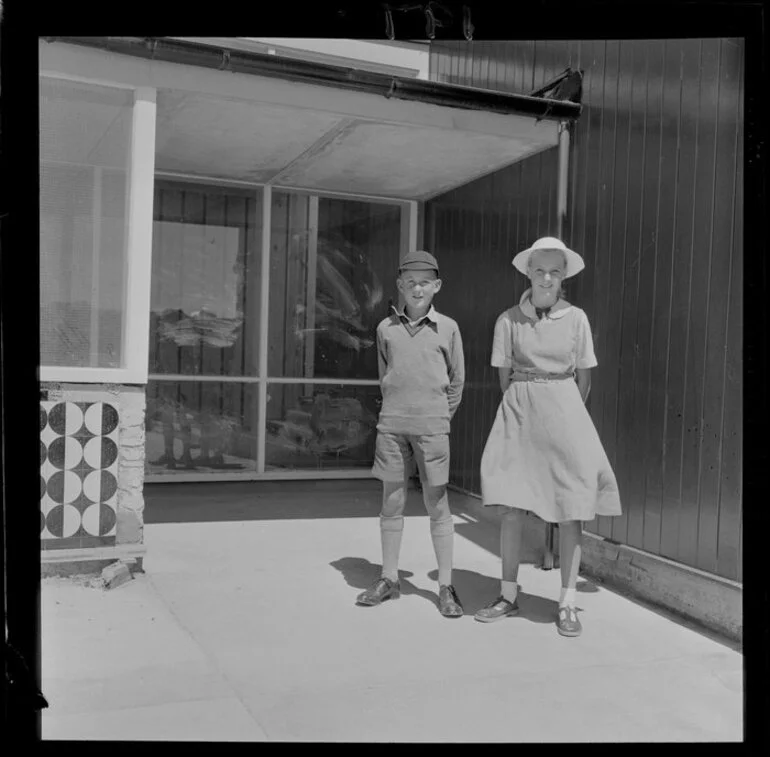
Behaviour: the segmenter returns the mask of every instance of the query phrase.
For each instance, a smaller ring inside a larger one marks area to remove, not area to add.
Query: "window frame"
[[[149,330],[152,244],[153,191],[155,175],[156,89],[151,87],[128,86],[119,83],[64,75],[59,72],[40,71],[40,79],[57,79],[132,91],[133,95],[127,193],[128,197],[124,266],[121,368],[39,365],[39,380],[44,382],[105,383],[146,385],[148,376]]]
[[[267,397],[269,384],[330,384],[342,386],[379,386],[379,379],[358,379],[283,377],[270,375],[268,369],[268,335],[272,214],[272,191],[276,191],[307,195],[315,199],[316,213],[318,199],[324,197],[373,202],[398,206],[401,210],[401,220],[399,254],[400,260],[421,241],[420,223],[425,204],[415,201],[389,197],[291,187],[267,182],[249,182],[168,171],[157,171],[154,178],[208,186],[247,188],[261,194],[262,212],[260,316],[258,370],[257,376],[241,377],[227,377],[200,375],[190,376],[178,374],[149,374],[149,380],[199,382],[203,381],[256,383],[258,387],[257,463],[255,471],[209,473],[184,472],[167,475],[160,473],[145,473],[145,481],[149,483],[174,482],[269,480],[371,478],[371,471],[356,469],[266,471],[266,435]],[[150,304],[148,299],[147,344],[146,363],[149,363],[149,314]]]

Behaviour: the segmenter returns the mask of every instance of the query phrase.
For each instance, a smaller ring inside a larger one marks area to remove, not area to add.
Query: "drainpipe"
[[[563,240],[564,226],[567,210],[567,194],[570,139],[567,121],[559,121],[559,143],[557,201],[557,237]],[[552,570],[555,566],[555,524],[546,523],[543,565],[543,570]]]
[[[559,121],[559,146],[558,169],[557,206],[557,236],[561,239],[563,234],[564,226],[564,222],[567,212],[567,202],[568,172],[570,141],[569,128],[567,121]]]

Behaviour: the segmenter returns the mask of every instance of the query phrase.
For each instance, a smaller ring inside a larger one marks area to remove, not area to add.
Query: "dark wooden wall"
[[[563,237],[586,258],[587,269],[567,284],[567,297],[586,311],[592,325],[598,361],[588,406],[619,480],[624,511],[620,518],[597,518],[587,529],[613,539],[734,580],[741,580],[742,330],[743,41],[738,39],[468,43],[432,43],[431,78],[527,94],[570,65],[584,69],[584,111],[572,135],[568,218]],[[439,297],[445,311],[459,321],[467,350],[468,388],[453,428],[453,483],[478,493],[480,455],[499,400],[496,375],[488,365],[495,316],[518,299],[527,282],[509,265],[512,254],[543,234],[555,234],[556,150],[550,150],[426,203],[426,246],[439,256],[445,285]]]

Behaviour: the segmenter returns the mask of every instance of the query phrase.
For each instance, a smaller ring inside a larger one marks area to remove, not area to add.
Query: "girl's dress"
[[[510,367],[514,377],[502,399],[481,459],[481,486],[484,505],[502,505],[530,511],[547,522],[590,521],[597,515],[614,516],[622,513],[616,479],[593,422],[583,402],[573,376],[576,368],[591,368],[597,365],[589,323],[585,312],[561,299],[542,320],[538,319],[530,297],[532,290],[526,290],[518,305],[502,313],[495,326],[491,365],[497,367]]]

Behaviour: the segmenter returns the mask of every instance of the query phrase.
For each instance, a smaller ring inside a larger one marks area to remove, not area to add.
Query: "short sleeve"
[[[599,365],[594,352],[593,340],[589,322],[585,312],[580,310],[577,326],[576,345],[576,368],[583,369],[592,368]]]
[[[511,324],[505,312],[497,320],[495,324],[491,359],[491,366],[496,367],[512,367],[512,351]]]

